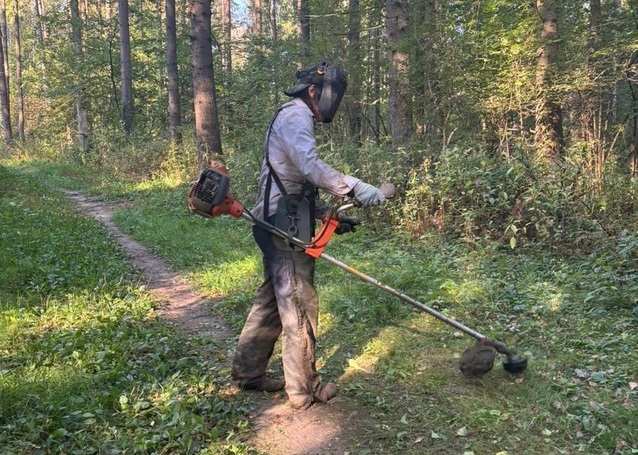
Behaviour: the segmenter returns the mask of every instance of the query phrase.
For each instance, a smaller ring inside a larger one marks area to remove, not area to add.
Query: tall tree
[[[438,106],[440,95],[439,91],[440,81],[437,74],[437,41],[439,37],[440,5],[439,0],[427,0],[420,15],[423,20],[424,31],[422,41],[422,46],[417,46],[417,58],[423,69],[423,76],[417,85],[421,100],[417,104],[422,132],[430,137],[437,137],[440,132],[442,125]]]
[[[222,11],[221,15],[222,19],[223,38],[223,64],[227,77],[229,80],[232,73],[232,15],[231,0],[222,0],[221,7]]]
[[[581,114],[581,121],[582,137],[585,142],[590,145],[592,157],[599,178],[602,174],[607,150],[604,146],[603,132],[606,124],[603,91],[605,91],[605,74],[607,73],[606,64],[599,55],[603,44],[602,15],[602,6],[600,0],[590,0],[589,5],[589,29],[588,40],[589,44],[588,67],[588,76],[589,80],[588,89],[585,94],[586,99]]]
[[[310,39],[310,22],[308,4],[308,0],[297,0],[298,26],[298,31],[300,55],[303,63],[308,56],[308,47]]]
[[[252,0],[251,12],[252,20],[252,33],[257,36],[261,36],[263,31],[262,28],[263,17],[262,4],[262,0]]]
[[[10,42],[9,30],[7,20],[7,6],[4,0],[2,0],[0,11],[0,31],[4,38],[2,45],[2,50],[4,63],[3,65],[4,69],[4,73],[7,87],[10,87],[10,79],[9,56],[9,40]]]
[[[349,97],[348,110],[349,135],[355,143],[359,143],[361,139],[362,116],[361,101],[361,88],[363,77],[363,58],[361,46],[361,17],[360,0],[349,0],[349,13],[348,36],[350,59],[350,89],[351,96]]]
[[[537,0],[536,5],[540,20],[540,35],[541,45],[538,51],[538,58],[536,72],[536,99],[535,142],[539,156],[555,161],[561,154],[563,147],[562,109],[556,86],[557,63],[560,47],[558,28],[558,17],[556,0]]]
[[[120,34],[120,59],[121,81],[122,122],[123,129],[126,133],[130,132],[133,126],[133,116],[134,104],[133,99],[132,76],[129,20],[129,7],[128,0],[118,0],[118,22]]]
[[[36,42],[40,48],[44,48],[44,28],[41,16],[41,11],[40,0],[34,0],[34,8],[35,30]]]
[[[169,127],[172,140],[178,144],[181,140],[181,135],[179,129],[181,122],[181,112],[178,71],[177,54],[176,12],[175,4],[175,0],[166,0],[165,4],[166,12],[165,16],[166,28],[166,57],[168,90]]]
[[[277,41],[278,34],[277,25],[277,0],[270,0],[269,9],[269,20],[270,28],[269,26],[270,38],[273,43]]]
[[[193,89],[196,139],[198,155],[198,168],[202,169],[205,165],[211,165],[215,167],[222,165],[222,146],[216,99],[216,93],[212,54],[211,11],[211,0],[189,0],[190,28],[191,43],[192,49],[191,55],[193,72]]]
[[[383,119],[380,106],[381,95],[383,79],[381,65],[382,57],[381,52],[383,38],[382,34],[383,20],[380,16],[370,15],[369,20],[368,27],[371,31],[368,46],[371,50],[372,56],[368,71],[372,73],[369,77],[373,82],[367,86],[366,98],[374,101],[372,104],[373,108],[372,119],[370,126],[373,132],[375,142],[380,145],[385,134],[385,127],[382,133]]]
[[[19,0],[14,0],[14,41],[15,63],[18,111],[18,133],[20,141],[24,141],[25,136],[24,113],[24,96],[22,72],[22,56],[20,28]]]
[[[626,67],[626,77],[629,86],[631,97],[631,109],[630,132],[631,136],[629,142],[629,160],[630,170],[632,175],[638,175],[638,51],[634,51],[628,61]]]
[[[3,141],[7,144],[11,142],[13,137],[11,125],[9,90],[5,73],[4,58],[4,52],[0,52],[0,128]],[[0,29],[0,47],[3,47],[6,39],[1,27]]]
[[[90,133],[90,126],[86,106],[84,83],[84,79],[80,78],[75,88],[75,105],[77,126],[78,140],[79,144],[82,149],[86,149],[89,145]],[[82,22],[79,10],[78,0],[70,0],[71,21],[72,33],[71,39],[78,66],[83,60],[83,43]]]
[[[390,127],[393,147],[397,148],[406,144],[412,135],[411,91],[409,78],[408,55],[406,47],[408,35],[408,13],[406,0],[386,0],[386,28],[390,62],[389,77],[389,103]]]

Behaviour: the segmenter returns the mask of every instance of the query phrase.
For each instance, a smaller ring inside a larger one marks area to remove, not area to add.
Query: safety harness
[[[311,183],[305,180],[302,190],[299,194],[288,194],[280,178],[269,161],[269,141],[273,125],[278,115],[287,106],[283,106],[278,109],[270,123],[264,147],[264,158],[269,171],[265,186],[264,205],[264,221],[268,221],[270,216],[269,211],[271,190],[273,179],[282,196],[278,202],[274,223],[277,228],[287,233],[290,238],[294,237],[306,242],[310,241],[315,229],[314,221],[315,217],[315,198],[318,193],[317,188]],[[286,251],[299,251],[303,250],[291,242],[275,236],[273,239],[277,247]]]

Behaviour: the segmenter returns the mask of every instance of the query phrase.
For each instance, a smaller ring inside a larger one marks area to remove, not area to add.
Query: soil
[[[341,455],[359,452],[366,447],[364,438],[365,432],[374,427],[375,422],[359,410],[346,398],[338,396],[328,403],[314,405],[307,410],[297,411],[289,407],[284,393],[274,394],[251,393],[255,405],[249,417],[254,435],[245,443],[264,454],[277,455]],[[187,336],[210,336],[222,341],[228,341],[236,335],[225,321],[210,314],[216,301],[198,294],[174,272],[170,268],[166,262],[150,253],[148,249],[120,230],[112,219],[115,207],[97,199],[87,197],[78,192],[64,191],[66,195],[81,211],[103,223],[114,239],[129,254],[132,264],[142,272],[146,279],[150,290],[161,304],[157,310],[158,316]]]

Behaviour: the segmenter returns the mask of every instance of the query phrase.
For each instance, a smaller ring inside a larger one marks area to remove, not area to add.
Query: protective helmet
[[[331,66],[324,61],[314,66],[297,71],[295,85],[285,90],[284,93],[289,96],[295,96],[311,85],[315,85],[321,89],[321,94],[318,103],[318,108],[323,116],[323,122],[327,123],[331,122],[335,115],[347,87],[347,81],[345,71],[338,67]]]

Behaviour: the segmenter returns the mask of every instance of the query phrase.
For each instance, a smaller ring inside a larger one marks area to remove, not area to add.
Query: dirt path
[[[354,453],[366,447],[364,428],[371,429],[375,423],[369,418],[353,408],[346,398],[338,397],[326,404],[318,404],[305,411],[294,411],[287,406],[284,394],[267,396],[263,394],[253,394],[255,407],[250,417],[255,435],[246,443],[262,453],[272,455],[340,455]],[[157,310],[159,316],[182,332],[191,336],[210,336],[222,340],[228,340],[235,335],[232,329],[221,319],[211,315],[211,309],[216,302],[198,295],[161,259],[153,255],[142,245],[120,230],[112,220],[114,208],[99,200],[71,191],[62,191],[82,212],[100,221],[123,249],[127,251],[134,266],[141,270],[148,281],[149,288],[159,301],[165,303]]]
[[[127,251],[134,266],[142,271],[147,280],[150,290],[159,301],[165,303],[158,310],[158,315],[169,323],[184,331],[193,335],[206,335],[218,338],[226,338],[233,335],[232,331],[223,320],[212,316],[210,309],[216,302],[194,293],[187,283],[183,282],[178,274],[170,270],[169,266],[161,259],[152,255],[144,246],[120,230],[112,220],[113,208],[98,200],[88,198],[77,192],[64,191],[67,197],[72,200],[79,209],[103,223],[107,229],[122,248]]]

